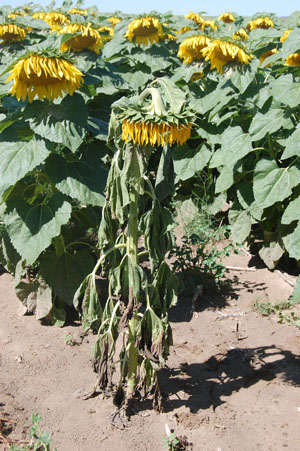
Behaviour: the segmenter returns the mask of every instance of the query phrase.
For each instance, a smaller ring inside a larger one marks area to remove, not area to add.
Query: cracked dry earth
[[[92,389],[96,381],[89,359],[91,347],[95,339],[93,335],[82,337],[79,323],[75,322],[61,329],[41,324],[32,316],[18,316],[19,302],[15,296],[12,277],[4,272],[0,278],[0,418],[13,421],[0,423],[6,439],[28,440],[31,413],[41,413],[41,428],[52,435],[52,446],[59,451],[122,450],[139,451],[162,450],[166,424],[180,436],[192,444],[188,449],[207,451],[271,451],[284,450],[295,451],[300,449],[300,330],[287,324],[278,324],[276,317],[264,317],[253,311],[252,303],[257,299],[274,301],[288,299],[293,288],[279,274],[263,268],[255,271],[229,271],[226,276],[232,281],[230,289],[221,296],[204,288],[203,295],[197,300],[196,313],[191,315],[191,299],[183,294],[177,305],[170,313],[174,339],[167,367],[160,372],[159,377],[163,400],[164,413],[156,414],[147,402],[138,405],[135,415],[131,416],[129,426],[123,430],[113,427],[109,420],[113,410],[112,400],[99,396],[85,400],[73,396],[78,389]],[[235,255],[224,261],[227,265],[247,267],[250,259],[245,255]],[[65,335],[71,333],[77,345],[71,346],[66,345]],[[10,449],[2,443],[0,449]]]

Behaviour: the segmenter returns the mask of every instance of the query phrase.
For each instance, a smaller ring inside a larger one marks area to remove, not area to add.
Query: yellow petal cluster
[[[45,20],[45,18],[47,14],[43,12],[37,12],[39,13],[34,13],[32,17],[35,19],[38,19]]]
[[[111,23],[113,27],[118,24],[121,20],[122,19],[113,16],[107,19],[107,20]]]
[[[298,67],[300,64],[300,53],[294,53],[290,55],[289,55],[286,60],[285,65],[289,66]]]
[[[27,14],[23,12],[13,12],[15,13],[11,13],[7,16],[9,17],[7,18],[14,19],[21,16],[26,16]]]
[[[205,21],[201,16],[190,11],[189,14],[185,15],[186,18],[191,20],[200,27],[202,26],[202,25]]]
[[[53,99],[60,97],[65,93],[72,95],[80,86],[83,82],[82,73],[70,62],[62,58],[49,57],[33,54],[28,57],[20,60],[14,67],[11,74],[6,81],[7,82],[13,79],[14,83],[10,91],[11,94],[24,101],[27,95],[30,104],[36,96],[40,99],[46,98]]]
[[[221,20],[225,23],[233,23],[235,20],[234,16],[230,13],[229,12],[225,12],[223,13],[219,16],[218,21],[222,21]]]
[[[102,40],[107,41],[112,39],[114,35],[114,29],[112,27],[104,26],[102,28],[101,26],[98,30],[102,39]]]
[[[216,30],[217,28],[217,26],[213,20],[206,20],[202,23],[201,28],[201,30],[204,31],[206,26],[207,27],[208,27],[212,29],[212,30]]]
[[[248,31],[252,31],[254,29],[258,28],[267,29],[271,27],[273,28],[274,27],[274,23],[273,22],[270,18],[266,17],[260,17],[255,20],[249,22],[249,23],[246,27]]]
[[[103,46],[103,42],[100,35],[99,31],[91,27],[90,23],[86,25],[80,24],[73,24],[67,25],[59,30],[57,34],[76,33],[80,33],[80,35],[74,37],[62,44],[61,49],[62,52],[70,50],[70,49],[77,52],[87,49],[93,51],[97,54],[99,54],[100,50]]]
[[[182,146],[189,138],[191,133],[191,123],[187,126],[181,125],[162,123],[130,122],[126,119],[124,119],[122,125],[122,138],[126,143],[132,141],[141,145],[146,145],[150,144],[152,147],[156,146],[164,146],[164,144],[168,144],[171,146],[175,143]]]
[[[245,41],[247,41],[249,37],[245,30],[242,27],[240,30],[236,31],[233,35],[233,39]]]
[[[183,27],[179,29],[177,33],[179,34],[183,34],[189,31],[190,31],[194,30],[190,27],[188,26],[184,27]]]
[[[53,31],[54,30],[60,30],[62,26],[67,25],[65,24],[69,23],[69,20],[65,14],[58,12],[49,12],[51,13],[47,13],[44,17],[43,20],[46,21]]]
[[[211,65],[211,69],[216,68],[219,73],[223,74],[223,66],[228,62],[239,62],[243,64],[248,64],[251,62],[252,56],[245,53],[246,52],[237,45],[230,42],[224,41],[218,39],[211,42],[203,51],[204,56],[206,61],[210,61]]]
[[[292,29],[287,29],[284,33],[280,39],[280,40],[282,43],[285,42],[285,41],[289,35],[291,33]]]
[[[275,48],[273,49],[272,49],[268,51],[261,55],[259,61],[260,61],[260,65],[262,64],[265,59],[272,55],[277,53],[279,51]],[[269,67],[269,63],[268,65],[265,67]]]
[[[203,49],[208,46],[211,41],[211,39],[206,36],[202,35],[197,35],[199,36],[194,36],[187,38],[180,44],[178,53],[178,57],[184,59],[183,62],[185,64],[189,64],[196,60],[200,60],[204,58]]]
[[[86,15],[87,15],[87,11],[86,9],[84,10],[75,8],[71,8],[68,12],[70,14]]]
[[[128,30],[125,35],[126,39],[127,37],[130,42],[134,39],[137,44],[146,45],[151,44],[158,41],[163,38],[163,32],[161,24],[158,19],[150,16],[141,18],[135,19],[128,25]]]
[[[26,37],[26,30],[21,27],[18,26],[13,24],[3,24],[5,25],[0,25],[0,39],[2,39],[2,43],[11,42],[15,42],[24,40]]]

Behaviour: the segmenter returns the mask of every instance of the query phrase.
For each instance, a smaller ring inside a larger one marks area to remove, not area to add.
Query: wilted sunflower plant
[[[152,394],[155,407],[160,408],[160,394],[157,379],[157,371],[166,361],[172,341],[172,332],[168,320],[168,309],[176,303],[178,282],[166,260],[167,255],[174,245],[173,231],[174,221],[172,213],[168,207],[168,200],[174,191],[174,174],[171,153],[172,145],[183,145],[190,138],[193,112],[186,107],[185,94],[167,79],[162,78],[155,81],[138,96],[123,98],[114,103],[110,125],[109,140],[115,151],[106,186],[106,199],[98,235],[101,255],[93,271],[83,282],[75,295],[74,303],[81,313],[83,324],[87,327],[97,327],[99,336],[93,350],[94,367],[98,375],[98,387],[104,391],[115,389],[113,375],[117,360],[119,365],[116,399],[130,399],[138,393],[142,396]],[[108,283],[107,300],[101,293],[98,301],[97,274],[106,276]],[[149,96],[151,103],[145,103]]]

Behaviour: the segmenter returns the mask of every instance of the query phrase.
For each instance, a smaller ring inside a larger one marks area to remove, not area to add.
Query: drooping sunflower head
[[[193,29],[191,27],[187,26],[180,28],[177,33],[179,34],[183,34],[189,31],[192,31]]]
[[[182,59],[184,64],[189,64],[196,60],[200,60],[204,58],[203,51],[211,41],[210,38],[204,35],[198,35],[196,36],[188,37],[180,44],[178,53],[178,57]]]
[[[10,90],[11,94],[17,97],[18,101],[25,101],[27,96],[30,104],[36,98],[43,99],[54,99],[62,96],[65,92],[71,95],[83,84],[83,75],[71,62],[64,58],[52,57],[36,54],[29,54],[31,55],[18,61],[12,69],[11,74],[5,82],[9,82],[10,80],[14,80],[13,86]]]
[[[279,51],[275,48],[272,49],[267,51],[263,53],[260,57],[259,62],[260,60],[260,66],[264,61],[265,59],[272,55],[277,53]],[[265,67],[269,67],[269,63],[268,65]]]
[[[104,26],[102,28],[101,26],[98,30],[100,34],[101,39],[104,41],[108,41],[112,39],[114,35],[114,29],[112,27]]]
[[[209,28],[213,30],[217,30],[217,26],[215,22],[216,21],[210,20],[205,20],[201,25],[201,27],[200,27],[203,32],[206,29],[204,28]]]
[[[85,49],[93,51],[97,54],[99,54],[100,50],[103,46],[103,42],[100,35],[99,31],[91,27],[90,22],[88,25],[78,24],[73,24],[67,25],[59,30],[57,34],[76,33],[81,33],[74,37],[63,43],[61,47],[61,51],[64,52],[70,50],[70,49],[74,51],[79,52]]]
[[[218,21],[221,21],[221,19],[224,23],[228,23],[229,24],[234,22],[235,20],[234,16],[230,13],[229,12],[225,12],[223,13],[219,16]]]
[[[15,42],[25,40],[26,36],[26,29],[23,28],[14,24],[2,24],[4,25],[0,25],[0,38],[2,41],[2,43]]]
[[[121,19],[117,17],[111,16],[113,17],[111,17],[107,19],[112,25],[114,28],[121,20]]]
[[[291,66],[296,67],[300,66],[300,53],[294,53],[290,55],[286,58],[285,65],[287,66]]]
[[[281,37],[280,40],[282,43],[285,42],[285,41],[289,35],[291,33],[292,29],[287,29]]]
[[[266,29],[275,27],[274,26],[273,20],[268,17],[260,17],[256,19],[249,22],[249,23],[246,27],[247,30],[250,31],[257,28]]]
[[[167,145],[171,146],[175,144],[180,145],[184,144],[190,138],[192,123],[192,115],[191,111],[179,112],[175,113],[171,111],[167,111],[159,91],[155,88],[147,88],[140,95],[141,100],[150,95],[152,100],[151,105],[145,107],[131,106],[123,109],[119,115],[119,119],[122,124],[122,140],[128,143],[130,141],[141,146],[149,146],[154,147]]]
[[[235,32],[232,37],[234,38],[232,39],[238,40],[247,41],[249,37],[245,30],[242,27],[241,29]]]
[[[45,18],[47,14],[44,12],[37,12],[39,13],[34,13],[32,17],[35,19],[40,19],[45,21]]]
[[[185,15],[186,18],[191,20],[200,27],[201,27],[205,20],[203,17],[198,14],[196,14],[190,11],[189,14]]]
[[[252,56],[247,54],[240,46],[234,43],[225,40],[217,39],[208,44],[208,46],[202,51],[206,61],[210,61],[211,65],[211,69],[216,68],[219,73],[223,74],[223,67],[226,63],[231,62],[237,62],[243,64],[248,64],[251,62]]]
[[[163,38],[164,33],[163,32],[162,26],[160,22],[157,18],[149,16],[139,18],[135,19],[128,25],[128,30],[124,36],[130,41],[134,40],[136,44],[142,45],[146,45],[151,44],[158,41]]]
[[[11,13],[7,16],[9,17],[7,18],[14,19],[18,17],[25,16],[28,14],[25,12],[20,11],[16,11]]]
[[[69,21],[68,17],[64,14],[60,12],[49,12],[51,13],[46,13],[46,14],[42,20],[46,21],[53,31],[54,30],[60,30],[62,26],[66,25]]]
[[[67,12],[70,14],[74,14],[83,15],[83,16],[87,15],[87,11],[86,9],[84,10],[82,9],[72,8]]]

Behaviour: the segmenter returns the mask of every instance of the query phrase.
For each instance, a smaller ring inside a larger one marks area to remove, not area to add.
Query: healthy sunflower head
[[[194,36],[186,38],[179,46],[178,57],[182,59],[184,64],[189,64],[196,60],[200,60],[204,58],[203,50],[211,41],[211,39],[204,35],[197,35],[199,36]]]
[[[162,26],[158,19],[150,16],[134,19],[128,26],[128,30],[124,36],[130,41],[136,40],[134,41],[138,44],[145,45],[151,44],[158,41],[163,38],[164,32],[163,34]]]
[[[101,26],[98,30],[100,34],[101,39],[104,41],[108,41],[112,39],[114,35],[114,29],[112,27],[104,26],[102,28]]]
[[[185,16],[186,18],[191,20],[200,27],[202,26],[202,25],[205,21],[205,19],[201,18],[203,17],[190,11],[189,14],[188,14]]]
[[[49,12],[51,13],[47,13],[44,17],[43,20],[46,21],[53,31],[54,30],[60,30],[62,26],[67,25],[65,24],[69,23],[69,20],[65,14],[58,12]]]
[[[203,51],[204,56],[206,61],[210,61],[211,65],[211,69],[216,68],[219,73],[223,74],[223,67],[226,63],[231,62],[238,62],[244,64],[248,64],[251,62],[252,56],[247,54],[242,48],[235,44],[231,42],[218,39],[211,42]]]
[[[285,41],[289,35],[291,33],[292,29],[287,29],[284,33],[280,39],[280,40],[282,43],[285,42]]]
[[[249,23],[246,27],[247,30],[250,31],[257,28],[267,29],[271,27],[273,28],[274,26],[274,24],[272,20],[268,17],[261,17],[249,22]]]
[[[290,66],[296,67],[300,66],[300,53],[294,53],[290,55],[286,58],[286,60],[285,65]]]
[[[87,11],[86,9],[84,10],[75,8],[71,8],[68,12],[70,14],[86,15],[87,15]]]
[[[60,51],[64,52],[70,50],[70,49],[77,52],[87,49],[93,51],[97,54],[99,54],[100,50],[103,46],[103,42],[99,33],[99,31],[91,27],[91,24],[86,25],[80,24],[71,24],[67,25],[58,31],[58,34],[75,33],[80,33],[80,35],[74,37],[62,44]]]
[[[27,96],[30,104],[36,96],[40,99],[46,98],[49,99],[54,99],[63,95],[63,93],[67,93],[71,95],[80,87],[83,82],[82,74],[74,65],[64,58],[51,57],[35,54],[31,54],[29,57],[21,59],[14,67],[11,74],[6,81],[14,80],[10,93],[20,99],[25,100]]]
[[[272,49],[266,52],[261,55],[259,60],[260,62],[260,66],[264,61],[265,59],[272,55],[277,53],[279,51],[275,48],[273,49]],[[265,67],[269,67],[269,63],[268,65]]]
[[[229,12],[225,12],[223,13],[219,16],[218,21],[222,21],[221,20],[225,23],[229,23],[229,24],[234,22],[235,20],[234,16],[230,13]]]
[[[26,30],[23,28],[13,24],[2,24],[4,25],[0,25],[0,38],[2,41],[2,43],[12,42],[16,42],[24,40],[26,37]]]
[[[121,20],[122,19],[113,16],[107,19],[110,23],[111,23],[113,27],[117,25]]]
[[[247,41],[249,37],[245,30],[242,27],[241,29],[235,32],[232,37],[234,38],[232,39],[238,40]]]

